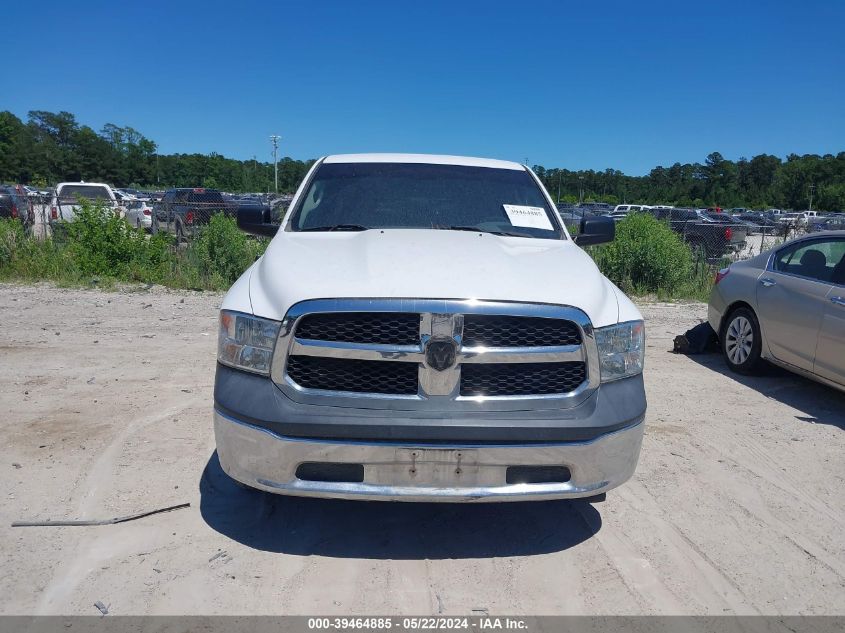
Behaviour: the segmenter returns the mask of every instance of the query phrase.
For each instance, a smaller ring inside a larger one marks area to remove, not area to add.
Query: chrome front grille
[[[583,312],[571,307],[540,304],[446,300],[384,299],[310,300],[293,306],[284,319],[274,355],[271,377],[290,398],[303,403],[370,408],[448,410],[511,410],[540,407],[570,407],[582,401],[599,385],[598,360],[591,323]]]

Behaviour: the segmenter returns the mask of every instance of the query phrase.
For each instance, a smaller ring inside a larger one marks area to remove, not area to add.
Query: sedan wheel
[[[730,314],[722,336],[722,349],[728,365],[731,369],[739,373],[749,373],[753,371],[760,361],[761,344],[759,327],[756,317],[750,309],[740,308]]]

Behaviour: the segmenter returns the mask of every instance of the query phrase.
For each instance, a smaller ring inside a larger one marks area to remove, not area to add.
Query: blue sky
[[[660,164],[701,161],[713,150],[731,159],[763,153],[836,153],[845,149],[845,2],[619,2],[411,1],[223,2],[189,0],[169,2],[42,2],[37,5],[15,1],[4,8],[4,33],[5,83],[0,106],[24,118],[28,110],[69,110],[83,123],[99,129],[107,122],[132,126],[158,143],[161,152],[217,152],[231,157],[270,160],[269,134],[281,134],[281,154],[303,159],[331,153],[366,151],[430,152],[487,156],[576,169],[616,168],[637,176]]]

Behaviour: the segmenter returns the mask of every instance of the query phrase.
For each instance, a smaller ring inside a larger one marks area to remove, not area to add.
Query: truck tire
[[[739,307],[732,311],[725,321],[720,339],[720,343],[726,363],[731,370],[737,373],[746,375],[754,373],[759,367],[761,362],[761,334],[758,321],[753,311],[745,307]]]

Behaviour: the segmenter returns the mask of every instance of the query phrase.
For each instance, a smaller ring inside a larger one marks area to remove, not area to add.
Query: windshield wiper
[[[486,233],[498,236],[525,237],[532,237],[522,233],[517,233],[501,231],[488,230],[473,226],[449,226],[442,230],[469,231],[481,233]]]
[[[356,224],[339,224],[335,225],[312,227],[300,229],[300,232],[317,232],[340,231],[362,231],[369,230],[369,227]]]

